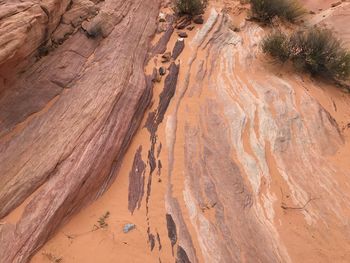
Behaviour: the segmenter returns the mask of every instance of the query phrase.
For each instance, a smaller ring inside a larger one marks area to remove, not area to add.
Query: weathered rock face
[[[69,216],[85,204],[103,193],[113,180],[120,161],[137,127],[150,100],[152,86],[147,82],[143,71],[150,40],[156,29],[156,19],[159,7],[157,1],[106,1],[101,7],[101,13],[108,14],[109,20],[98,19],[99,26],[111,28],[109,37],[104,39],[99,35],[89,39],[83,31],[79,30],[49,55],[42,58],[24,72],[13,72],[13,78],[5,81],[0,101],[1,109],[0,179],[0,217],[4,217],[40,186],[42,186],[25,209],[16,226],[3,225],[0,231],[0,246],[1,262],[25,262]],[[1,50],[1,63],[4,68],[15,58],[29,58],[31,53],[40,46],[46,34],[50,35],[62,17],[63,23],[76,20],[71,17],[72,13],[78,12],[74,5],[64,14],[69,1],[48,1],[47,7],[32,2],[16,5],[17,9],[11,9],[15,4],[2,3],[1,30],[7,30],[8,34],[15,34]],[[18,28],[22,33],[15,33],[13,28]],[[32,27],[26,25],[33,20]],[[9,32],[4,26],[10,27]],[[26,41],[31,44],[23,45]],[[46,9],[50,15],[48,19]]]
[[[26,57],[37,49],[39,45],[46,41],[57,26],[61,18],[71,1],[67,0],[61,1],[57,0],[31,1],[33,0],[16,1],[2,1],[0,4],[1,9],[0,14],[0,31],[1,35],[0,40],[0,66],[11,59],[15,60],[19,60]]]
[[[286,238],[297,243],[310,238],[305,228],[298,238],[298,230],[288,229],[288,221],[294,223],[296,220],[280,214],[297,212],[305,221],[305,225],[314,226],[313,235],[324,235],[323,229],[332,223],[333,233],[323,239],[330,243],[336,239],[340,240],[342,253],[330,256],[327,260],[341,261],[344,254],[349,248],[345,241],[350,237],[342,231],[348,211],[344,207],[350,197],[347,193],[339,192],[340,185],[335,181],[346,179],[346,171],[325,160],[328,155],[333,155],[344,142],[336,123],[325,109],[301,87],[305,85],[311,89],[313,84],[299,78],[292,73],[283,76],[271,75],[271,70],[258,60],[260,38],[264,31],[255,24],[247,23],[243,29],[247,34],[230,31],[228,18],[213,11],[206,25],[213,19],[215,26],[207,36],[205,26],[192,41],[193,50],[205,48],[204,54],[205,60],[195,59],[184,71],[195,77],[182,86],[185,95],[177,101],[178,108],[168,117],[166,139],[169,150],[168,161],[173,164],[168,171],[170,177],[178,176],[176,169],[179,165],[184,167],[184,178],[182,202],[186,205],[181,209],[172,204],[175,198],[170,195],[167,200],[177,224],[186,224],[177,214],[187,213],[195,230],[200,250],[206,262],[254,262],[257,258],[262,262],[299,262],[300,258],[293,253]],[[310,257],[317,262],[325,260],[309,248],[296,248],[299,254],[305,249]],[[188,245],[182,247],[188,252],[192,262],[198,261],[191,251],[196,251],[188,240]],[[184,158],[177,158],[181,143],[184,143]],[[328,196],[326,200],[318,201],[324,195]],[[183,239],[192,240],[193,236],[189,239],[184,234]],[[329,245],[326,255],[332,250]],[[176,139],[183,136],[184,141]],[[183,135],[179,136],[179,131],[183,131]],[[308,241],[317,246],[317,242]],[[180,118],[186,114],[187,118]]]
[[[86,47],[82,48],[78,45],[78,40],[70,40],[75,47],[70,50],[60,47],[61,56],[59,61],[44,57],[48,53],[64,42],[69,36],[79,29],[81,22],[95,16],[99,7],[87,0],[63,1],[54,1],[27,1],[19,3],[1,3],[2,16],[0,16],[0,30],[1,34],[0,41],[0,90],[1,94],[0,103],[0,121],[0,136],[13,129],[15,125],[23,121],[30,115],[39,111],[51,100],[62,92],[64,88],[68,88],[70,83],[78,74],[81,69],[85,59],[92,53],[98,42],[88,41]],[[19,105],[15,110],[12,105]],[[78,53],[74,52],[79,49]]]
[[[6,81],[0,99],[0,218],[7,223],[0,226],[0,262],[26,262],[53,234],[58,233],[32,258],[33,263],[62,257],[65,262],[131,262],[139,262],[347,262],[350,255],[348,216],[350,196],[348,175],[350,97],[335,87],[291,70],[286,66],[272,64],[261,53],[259,43],[266,30],[253,22],[245,21],[246,6],[237,1],[210,1],[202,26],[187,23],[191,30],[183,29],[189,37],[179,40],[174,19],[165,1],[106,1],[97,4],[93,1],[75,1],[64,10],[60,25],[48,37],[59,46],[20,73],[18,63]],[[97,221],[107,210],[109,216],[103,229],[96,227]],[[316,24],[334,21],[321,18],[323,10],[308,22]],[[63,226],[71,216],[96,197],[101,197]],[[123,234],[123,226],[130,224],[136,229]],[[155,31],[161,33],[150,46],[150,42]],[[22,57],[30,64],[33,52]],[[317,5],[311,1],[304,1],[311,9]],[[116,182],[101,196],[118,175]],[[25,204],[13,211],[23,200]],[[154,83],[152,99],[151,79]],[[163,7],[159,16],[159,3]],[[348,7],[345,1],[340,7]]]

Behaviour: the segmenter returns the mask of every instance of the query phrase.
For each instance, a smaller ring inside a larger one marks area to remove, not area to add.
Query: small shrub
[[[62,257],[58,257],[51,253],[47,252],[43,252],[42,255],[44,255],[49,261],[54,263],[58,263],[62,262],[63,258]]]
[[[295,22],[295,20],[305,14],[305,11],[301,5],[295,0],[250,0],[251,4],[251,9],[253,17],[262,22],[266,23],[270,23],[274,17],[278,17],[283,18],[291,22]]]
[[[339,79],[346,79],[350,74],[350,53],[343,48],[341,42],[333,35],[331,31],[324,29],[312,28],[307,31],[294,33],[290,39],[291,59],[297,67],[307,70],[313,74],[324,75]]]
[[[340,51],[335,58],[330,60],[328,63],[328,70],[331,76],[333,76],[338,79],[345,80],[349,78],[350,76],[350,52],[344,51]]]
[[[327,29],[311,28],[311,29],[294,33],[289,37],[280,32],[276,32],[269,35],[262,40],[262,46],[263,52],[283,62],[284,62],[290,59],[296,67],[307,71],[314,75],[319,75],[339,80],[344,80],[350,77],[350,52],[344,49],[340,41]]]
[[[202,14],[204,10],[205,5],[205,1],[203,0],[175,0],[175,11],[180,15],[188,15],[192,16],[200,14]]]
[[[266,36],[262,41],[262,48],[263,52],[268,54],[273,57],[276,58],[281,61],[284,62],[288,60],[290,55],[289,44],[289,40],[287,35],[279,31]]]
[[[106,222],[110,214],[110,212],[108,211],[103,215],[101,216],[97,222],[98,222],[98,228],[104,228],[108,227],[108,223]]]

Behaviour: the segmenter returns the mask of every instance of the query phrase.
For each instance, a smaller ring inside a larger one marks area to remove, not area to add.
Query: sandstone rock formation
[[[3,83],[1,101],[1,148],[0,167],[1,171],[0,200],[0,217],[4,217],[28,197],[37,189],[42,186],[25,209],[15,227],[8,224],[2,226],[0,237],[1,262],[26,262],[37,248],[41,246],[66,219],[86,203],[101,195],[113,180],[123,155],[138,125],[149,102],[151,94],[151,86],[145,78],[143,71],[150,40],[155,31],[158,2],[152,1],[121,1],[105,2],[100,13],[111,13],[111,19],[105,22],[114,25],[108,38],[88,38],[84,31],[80,29],[60,46],[24,70],[10,72],[10,65],[17,64],[17,59],[27,59],[28,64],[32,53],[46,40],[63,16],[62,23],[68,21],[73,13],[74,5],[64,14],[69,1],[46,1],[50,3],[46,9],[34,2],[19,5],[18,9],[12,9],[14,4],[1,3],[3,11],[1,26],[10,27],[9,35],[14,34],[14,41],[6,35],[0,39],[5,42],[1,58]],[[18,22],[28,18],[30,31],[22,25],[15,24],[12,19]],[[13,32],[12,27],[24,32],[22,33]],[[150,13],[143,17],[142,13]],[[23,45],[26,41],[31,45]]]
[[[178,40],[177,24],[167,1],[148,0],[62,1],[32,1],[19,2],[0,1],[0,32],[6,32],[0,41],[0,262],[45,262],[49,261],[77,262],[347,262],[350,257],[349,211],[350,191],[347,157],[349,153],[350,96],[333,85],[292,70],[286,65],[274,65],[261,53],[259,42],[269,29],[245,19],[248,7],[239,1],[218,0],[209,1],[203,24],[189,30],[182,28],[189,38]],[[305,23],[331,27],[341,35],[349,18],[348,1],[332,8],[332,2],[305,1],[306,7],[316,12]],[[136,228],[126,234],[122,227],[129,224]],[[22,24],[18,21],[32,21],[32,26]],[[159,68],[166,69],[163,77],[159,75]],[[103,214],[109,214],[103,220],[103,228],[100,221]],[[342,35],[348,44],[348,33]]]

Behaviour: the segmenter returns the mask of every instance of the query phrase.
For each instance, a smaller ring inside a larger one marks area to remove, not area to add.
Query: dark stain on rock
[[[169,73],[165,79],[164,88],[159,97],[159,104],[157,108],[154,112],[150,112],[147,119],[145,126],[149,131],[151,134],[151,138],[154,138],[158,127],[161,122],[163,121],[165,113],[168,107],[171,100],[175,93],[178,77],[179,71],[179,67],[181,66],[174,64],[176,63],[172,63],[169,68]]]
[[[170,214],[166,214],[166,220],[167,224],[168,236],[171,242],[172,248],[172,250],[177,241],[177,238],[176,225],[171,215]]]
[[[178,39],[176,42],[172,52],[172,57],[174,60],[178,58],[178,57],[182,52],[184,50],[185,44],[183,39]]]
[[[148,217],[149,205],[149,199],[151,191],[152,177],[152,175],[151,172],[148,178],[147,187],[146,203],[146,214]]]
[[[148,227],[147,232],[151,250],[153,250],[155,243],[155,239],[154,235],[150,233],[149,218],[148,214],[149,212],[149,199],[151,192],[153,171],[157,168],[157,161],[155,155],[156,150],[157,136],[156,134],[159,124],[163,121],[165,113],[171,100],[175,93],[179,71],[179,65],[172,63],[169,68],[169,73],[165,79],[164,88],[160,95],[158,108],[154,112],[150,112],[147,119],[145,127],[147,128],[150,133],[151,146],[148,152],[148,163],[150,167],[150,172],[148,177],[146,199],[146,216]],[[177,240],[176,233],[176,228],[175,224],[170,215],[169,215],[171,219],[167,220],[168,228],[168,232],[171,237],[173,247]],[[162,166],[160,160],[158,160],[158,174],[160,174],[160,170]],[[161,143],[157,150],[157,159],[159,155],[161,150]],[[159,251],[161,247],[159,235],[157,235],[157,239],[159,244]]]
[[[160,177],[162,166],[162,164],[160,158],[158,161],[158,169],[157,173]]]
[[[155,146],[157,139],[156,135],[155,134],[151,134],[151,148],[148,152],[148,160],[150,168],[150,171],[148,179],[147,187],[146,206],[146,211],[148,216],[149,201],[149,198],[151,193],[152,175],[157,165],[156,160],[154,154],[155,150]]]
[[[157,126],[162,122],[166,111],[171,100],[175,93],[178,77],[179,71],[179,67],[181,66],[174,64],[176,63],[172,63],[169,68],[169,73],[165,79],[164,89],[160,95],[160,102],[157,111],[157,118],[156,122]]]
[[[154,154],[154,149],[150,149],[152,150],[149,150],[148,154],[148,158],[150,167],[150,173],[151,175],[156,168],[157,164],[156,165],[156,160]],[[154,144],[152,144],[152,148],[154,148]]]
[[[145,126],[147,128],[151,135],[154,134],[155,134],[156,130],[157,127],[154,124],[154,123],[156,119],[156,115],[157,111],[152,111],[154,112],[149,112],[147,118]]]
[[[155,245],[155,238],[153,234],[151,232],[149,224],[149,218],[147,218],[147,222],[148,226],[147,229],[148,241],[150,245],[150,250],[152,251],[154,249]]]
[[[159,40],[156,45],[152,47],[149,58],[153,57],[155,55],[164,53],[166,51],[167,45],[174,31],[174,27],[172,25],[174,21],[174,16],[170,15],[167,15],[166,19],[167,21],[167,27],[165,32]]]
[[[163,121],[165,113],[171,100],[175,93],[179,71],[179,65],[172,63],[169,68],[169,72],[165,79],[164,88],[159,97],[159,104],[156,110],[149,113],[145,126],[150,133],[151,148],[148,152],[148,163],[150,167],[150,172],[148,177],[146,199],[146,218],[148,227],[147,232],[150,245],[151,251],[154,249],[155,243],[155,236],[150,232],[149,215],[149,198],[151,193],[152,179],[153,173],[157,166],[157,161],[155,155],[156,152],[158,158],[161,150],[161,143],[156,150],[157,136],[157,131],[159,124]],[[176,228],[175,224],[170,215],[170,217],[167,221],[169,237],[172,241],[172,248],[176,242],[177,238],[176,233]],[[157,233],[157,239],[159,246],[159,251],[161,248],[160,238]],[[158,159],[158,175],[160,173],[161,163]]]
[[[157,237],[158,247],[159,252],[162,248],[160,237],[159,233],[157,231],[156,239]]]
[[[162,143],[160,142],[158,147],[157,150],[157,157],[158,159],[161,152],[162,148]]]
[[[144,192],[144,182],[145,178],[144,173],[146,165],[145,164],[142,159],[141,153],[142,151],[142,145],[141,147],[140,145],[135,154],[132,169],[129,174],[129,180],[128,201],[128,208],[131,213],[133,213],[137,206],[140,207]]]
[[[148,235],[150,247],[150,248],[152,252],[155,246],[155,238],[153,234],[150,234]]]
[[[191,263],[191,261],[190,261],[186,252],[181,246],[178,246],[177,249],[176,261],[174,262],[179,263]]]

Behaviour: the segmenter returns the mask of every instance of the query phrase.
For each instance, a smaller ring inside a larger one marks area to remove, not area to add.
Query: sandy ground
[[[88,207],[84,209],[59,231],[56,236],[47,243],[33,258],[30,262],[50,262],[61,259],[65,262],[133,262],[157,262],[159,257],[164,262],[170,262],[174,259],[169,238],[161,240],[162,251],[155,249],[151,253],[147,233],[147,220],[145,198],[140,209],[131,214],[128,208],[128,197],[129,177],[135,153],[141,144],[143,146],[142,159],[147,161],[147,150],[150,144],[149,133],[145,127],[148,113],[146,113],[139,131],[134,138],[126,154],[117,178],[109,190],[99,199]],[[164,200],[166,188],[166,178],[154,177],[152,188],[150,216],[152,223],[160,236],[167,237]],[[155,83],[153,96],[154,100],[149,112],[155,110],[164,82],[164,76],[160,83]],[[99,219],[107,212],[111,213],[107,220],[108,228],[95,230]],[[159,57],[151,60],[145,70],[145,74],[151,74],[154,67],[162,65]],[[136,224],[136,228],[128,233],[123,233],[123,226],[128,223]],[[171,51],[177,39],[176,31],[168,44],[168,50]],[[6,220],[16,221],[20,210],[13,214]],[[161,153],[160,159],[166,159],[166,150],[164,146]],[[160,137],[164,138],[163,123],[160,127]],[[161,34],[157,34],[152,43],[156,43],[159,39]],[[191,39],[196,31],[188,32]],[[172,12],[166,8],[163,12]],[[166,166],[162,173],[166,174]],[[165,66],[170,65],[166,62]]]

